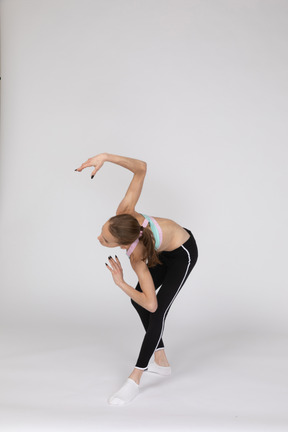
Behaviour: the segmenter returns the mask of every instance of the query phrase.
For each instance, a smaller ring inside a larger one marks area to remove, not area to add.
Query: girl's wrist
[[[126,284],[124,280],[120,281],[118,284],[117,282],[117,286],[123,290],[123,288],[124,288]]]
[[[105,162],[109,161],[109,154],[107,153],[101,153],[101,155],[103,159],[104,163]]]

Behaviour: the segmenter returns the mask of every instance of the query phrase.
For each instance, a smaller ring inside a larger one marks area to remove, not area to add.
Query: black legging
[[[156,289],[161,286],[157,294],[158,306],[157,310],[153,313],[151,313],[131,299],[132,304],[138,312],[146,332],[135,367],[143,370],[147,369],[149,361],[155,350],[164,348],[164,344],[162,338],[166,318],[170,308],[177,295],[180,291],[191,271],[197,262],[198,254],[198,250],[196,242],[191,232],[185,228],[190,235],[190,237],[181,247],[169,252],[164,251],[159,253],[159,258],[162,264],[159,264],[154,267],[149,268]],[[139,282],[135,289],[142,292]]]

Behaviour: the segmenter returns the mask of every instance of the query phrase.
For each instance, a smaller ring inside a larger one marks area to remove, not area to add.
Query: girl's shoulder
[[[172,225],[177,225],[176,222],[168,218],[160,217],[151,215],[148,217],[151,217],[161,224]],[[140,225],[142,225],[145,219],[145,215],[148,214],[144,212],[142,213],[137,212],[134,210],[128,213],[137,219]]]
[[[137,263],[142,262],[145,254],[145,248],[143,244],[144,243],[139,242],[136,247],[132,253],[130,257],[130,262],[133,269],[136,265],[137,267]]]

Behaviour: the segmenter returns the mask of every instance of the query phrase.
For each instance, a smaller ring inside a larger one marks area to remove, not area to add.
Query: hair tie
[[[143,233],[144,227],[141,226],[140,231],[139,237],[137,238],[140,238],[141,237]]]

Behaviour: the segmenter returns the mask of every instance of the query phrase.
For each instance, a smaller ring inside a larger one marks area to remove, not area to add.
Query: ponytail
[[[155,249],[155,240],[152,232],[147,228],[145,228],[141,227],[142,233],[142,234],[139,240],[143,243],[146,252],[144,257],[143,260],[146,261],[147,259],[147,266],[149,267],[153,267],[157,265],[157,264],[161,264],[161,262]]]
[[[154,236],[150,229],[145,227],[141,226],[136,218],[129,214],[119,214],[121,215],[114,216],[109,219],[109,230],[112,235],[117,238],[119,245],[127,245],[132,244],[139,237],[139,241],[143,243],[145,251],[144,254],[143,261],[147,262],[147,266],[150,267],[156,266],[158,264],[162,264],[155,249],[155,241]]]

